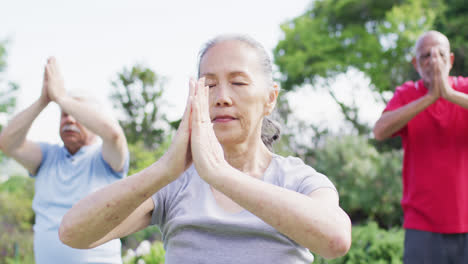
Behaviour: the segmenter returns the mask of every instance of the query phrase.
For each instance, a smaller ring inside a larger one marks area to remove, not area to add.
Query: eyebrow
[[[230,78],[234,77],[239,76],[246,78],[249,80],[251,80],[250,76],[246,72],[240,71],[229,72],[228,77]],[[212,73],[205,73],[200,76],[208,78],[212,78],[216,79],[216,74]]]

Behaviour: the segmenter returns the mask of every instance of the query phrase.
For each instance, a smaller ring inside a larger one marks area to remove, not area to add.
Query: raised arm
[[[13,158],[27,169],[31,174],[35,174],[42,160],[42,153],[38,144],[26,139],[27,134],[33,122],[45,107],[49,104],[50,100],[47,91],[47,77],[45,71],[41,96],[30,106],[15,116],[9,122],[7,126],[2,129],[0,136],[0,149],[8,156]]]
[[[103,139],[103,159],[116,171],[120,171],[123,169],[127,155],[127,144],[125,136],[122,129],[114,118],[103,111],[99,111],[94,105],[86,101],[67,95],[64,86],[64,82],[55,58],[51,57],[48,61],[46,68],[46,74],[49,81],[48,92],[50,99],[58,104],[63,111],[72,116],[81,124]]]
[[[125,236],[145,227],[149,224],[154,206],[151,196],[165,186],[176,179],[191,165],[190,134],[189,122],[191,111],[191,97],[190,95],[185,112],[177,132],[169,149],[162,158],[149,167],[134,175],[113,183],[86,197],[74,205],[64,216],[59,231],[59,236],[62,242],[74,248],[92,248],[113,239]],[[189,94],[193,95],[192,89]]]
[[[397,109],[392,111],[388,111],[384,112],[375,125],[373,130],[375,139],[379,140],[383,140],[388,138],[405,126],[410,120],[437,100],[437,97],[431,93],[427,93],[426,95],[412,102]]]

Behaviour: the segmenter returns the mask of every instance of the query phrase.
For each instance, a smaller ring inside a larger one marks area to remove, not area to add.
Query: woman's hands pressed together
[[[191,129],[191,148],[193,160],[196,169],[201,178],[208,182],[219,173],[220,170],[230,166],[225,159],[223,149],[217,138],[213,129],[213,125],[211,121],[209,110],[209,87],[205,85],[205,78],[203,77],[197,81],[193,80],[190,81],[190,89],[196,91],[193,97],[192,106]]]

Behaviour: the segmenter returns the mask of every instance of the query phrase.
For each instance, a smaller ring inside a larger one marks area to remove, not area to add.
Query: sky
[[[61,1],[57,0],[25,1],[20,0],[12,1],[0,0],[0,40],[8,39],[7,79],[16,82],[20,87],[16,112],[20,111],[33,103],[40,95],[44,65],[49,56],[56,57],[65,80],[65,86],[68,91],[95,97],[108,108],[112,107],[109,98],[111,82],[123,68],[142,64],[168,79],[163,98],[170,104],[162,109],[172,121],[181,117],[188,92],[188,81],[191,76],[196,76],[196,69],[198,52],[205,42],[220,34],[240,33],[252,36],[265,46],[270,53],[282,36],[280,24],[302,14],[311,4],[311,0],[278,1],[256,0],[239,0],[233,1],[211,0],[185,1],[139,0]],[[335,127],[343,123],[343,118],[330,96],[310,86],[288,95],[294,115],[300,120]],[[59,143],[59,107],[51,103],[35,121],[28,135],[28,139]],[[357,87],[366,86],[367,80],[356,72],[340,77],[335,85],[338,97],[346,101]],[[358,97],[363,119],[372,124],[378,117],[384,106],[375,103],[367,89],[358,89]]]

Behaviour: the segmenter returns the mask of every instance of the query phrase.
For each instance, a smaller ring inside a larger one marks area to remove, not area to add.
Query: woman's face
[[[273,90],[266,78],[260,62],[259,55],[255,49],[240,41],[233,40],[229,40],[217,44],[209,49],[202,58],[200,64],[200,77],[206,78],[205,84],[210,87],[209,99],[210,109],[210,116],[216,136],[222,145],[237,144],[246,142],[251,144],[255,140],[260,140],[261,128],[263,117],[272,111],[276,100],[277,92]]]

